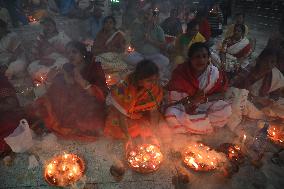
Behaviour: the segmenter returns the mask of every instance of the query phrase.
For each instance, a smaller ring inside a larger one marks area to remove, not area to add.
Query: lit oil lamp
[[[284,132],[283,128],[281,131],[281,126],[275,125],[271,125],[268,130],[268,138],[274,143],[282,147],[284,147]]]
[[[196,171],[210,171],[214,170],[218,167],[221,162],[221,155],[217,152],[213,150],[209,147],[203,144],[204,143],[197,142],[199,143],[192,143],[188,145],[185,149],[182,154],[183,158],[183,163],[188,167]]]
[[[62,155],[57,156],[53,158],[52,158],[46,166],[44,172],[44,176],[47,183],[51,185],[64,187],[76,182],[77,181],[82,177],[85,170],[85,168],[84,161],[78,156],[74,154],[69,154],[65,153]]]
[[[131,53],[135,51],[135,49],[130,46],[128,46],[127,51],[129,53]]]
[[[28,21],[31,23],[36,23],[37,21],[37,19],[36,19],[31,15],[28,16]]]
[[[241,148],[240,146],[229,143],[223,143],[223,145],[222,143],[218,149],[218,151],[225,153],[227,157],[230,161],[231,162],[233,162],[239,165],[243,163],[244,163],[244,157],[245,159],[243,152],[242,154]]]
[[[130,168],[140,173],[150,173],[156,171],[160,166],[163,160],[163,156],[160,150],[156,145],[148,144],[143,144],[135,147],[127,151],[126,156],[127,162]]]

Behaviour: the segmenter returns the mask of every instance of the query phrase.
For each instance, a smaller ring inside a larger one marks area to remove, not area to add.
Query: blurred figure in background
[[[199,23],[196,21],[198,20],[193,20],[187,24],[187,29],[185,34],[181,34],[176,40],[175,49],[176,54],[175,61],[174,59],[175,64],[179,64],[184,63],[184,62],[187,58],[187,52],[191,45],[198,42],[205,42],[206,40],[199,32]]]
[[[8,9],[12,22],[12,24],[14,27],[18,27],[19,26],[19,22],[23,24],[23,25],[27,25],[28,24],[28,20],[24,14],[23,10],[22,9],[22,1],[20,0],[3,0],[4,3],[6,8]]]
[[[208,21],[207,17],[207,13],[206,9],[201,9],[203,10],[198,11],[196,15],[196,18],[195,18],[199,24],[199,33],[203,35],[201,36],[204,36],[207,42],[210,40],[211,36],[211,30],[210,23]]]
[[[209,12],[208,16],[208,20],[210,24],[211,27],[212,37],[216,37],[222,34],[223,32],[223,24],[222,26],[223,20],[223,15],[220,8],[218,3],[214,3]]]
[[[34,45],[32,51],[32,63],[28,67],[28,71],[32,78],[41,81],[42,77],[45,78],[50,69],[54,67],[61,68],[63,64],[68,61],[64,56],[66,51],[65,50],[65,46],[71,39],[63,32],[58,32],[55,21],[51,17],[47,17],[42,19],[40,23],[42,27],[43,31],[37,38],[37,40]]]
[[[242,13],[237,13],[235,16],[235,18],[234,23],[228,26],[227,29],[226,33],[225,34],[225,38],[231,37],[234,33],[234,29],[235,25],[242,24],[245,26],[245,36],[249,35],[248,34],[248,26],[245,24],[244,23],[245,15]]]
[[[172,9],[170,12],[170,17],[166,18],[161,24],[162,29],[164,30],[165,34],[173,36],[177,36],[182,33],[182,25],[180,19],[178,17],[178,10],[176,9]]]
[[[93,15],[89,18],[88,23],[89,21],[89,25],[90,27],[89,32],[93,40],[94,39],[95,39],[98,32],[102,29],[103,25],[103,18],[104,20],[103,11],[100,7],[95,6],[93,10]]]
[[[26,66],[26,58],[23,50],[21,45],[21,41],[17,34],[13,32],[10,32],[7,27],[7,23],[0,19],[0,69],[10,80],[13,76],[17,76],[25,70]]]
[[[161,53],[166,49],[166,44],[165,37],[163,29],[159,26],[157,22],[158,20],[159,12],[152,9],[148,9],[141,12],[142,20],[136,23],[135,24],[131,32],[131,37],[132,41],[131,42],[135,49],[135,51],[131,53],[127,56],[126,61],[128,64],[129,68],[134,70],[137,63],[144,59],[148,59],[153,61],[159,68],[161,82],[162,81],[165,85],[169,79],[170,75],[169,70],[169,59]]]

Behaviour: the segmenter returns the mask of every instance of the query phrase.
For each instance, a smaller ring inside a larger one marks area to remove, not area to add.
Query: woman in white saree
[[[97,62],[101,62],[102,67],[105,73],[108,77],[112,77],[114,79],[119,79],[127,70],[127,65],[123,60],[124,54],[126,47],[126,41],[124,36],[125,36],[123,32],[115,28],[116,21],[115,21],[114,17],[110,16],[109,16],[105,18],[103,22],[103,26],[102,30],[98,33],[94,42],[93,49],[93,53]]]

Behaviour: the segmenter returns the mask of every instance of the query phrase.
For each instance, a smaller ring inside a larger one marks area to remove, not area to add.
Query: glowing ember
[[[272,142],[281,146],[284,146],[284,130],[280,128],[282,127],[281,126],[271,125],[268,130],[268,136],[269,138]]]
[[[221,155],[217,152],[211,149],[207,146],[201,143],[190,143],[183,152],[183,161],[188,167],[197,171],[209,171],[213,170],[217,168],[221,161]]]
[[[45,168],[44,175],[45,179],[50,185],[61,186],[67,186],[77,181],[82,177],[85,170],[84,162],[81,158],[74,154],[69,154],[63,153],[65,154],[61,155],[55,157],[51,160],[50,161]]]
[[[150,173],[156,171],[159,167],[161,163],[163,160],[163,156],[158,147],[154,145],[150,144],[141,144],[143,145],[139,145],[132,149],[128,150],[126,156],[128,164],[132,169],[138,172],[143,173]]]

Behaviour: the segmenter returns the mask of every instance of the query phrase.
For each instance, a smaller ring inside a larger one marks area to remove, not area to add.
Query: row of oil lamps
[[[222,169],[228,159],[233,165],[244,163],[244,156],[242,148],[245,146],[246,135],[243,135],[240,145],[238,145],[227,143],[222,144],[216,151],[202,143],[198,142],[191,142],[181,151],[182,163],[189,168],[195,171],[211,171],[217,169]],[[85,169],[85,164],[82,158],[74,154],[65,153],[62,155],[56,156],[49,161],[45,167],[44,175],[45,179],[50,185],[61,186],[66,186],[76,182],[83,176]],[[158,146],[151,144],[140,144],[130,149],[126,149],[126,160],[129,167],[133,170],[140,173],[150,173],[158,170],[164,158]],[[271,141],[283,147],[283,134],[278,134],[282,132],[275,126],[271,126],[268,131],[268,136]],[[126,170],[123,165],[119,166],[115,165],[109,169],[112,175],[119,180]]]

